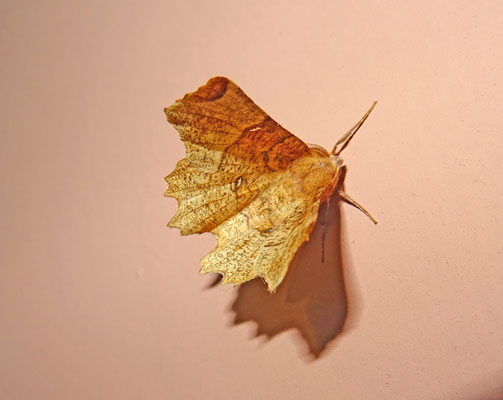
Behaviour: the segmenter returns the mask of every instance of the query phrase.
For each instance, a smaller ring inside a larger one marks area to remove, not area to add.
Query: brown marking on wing
[[[301,157],[309,154],[309,148],[301,141],[274,121],[271,117],[267,116],[261,123],[247,127],[233,144],[224,149],[226,154],[260,165],[261,164],[270,171],[274,171],[287,169],[292,162]]]
[[[310,153],[308,146],[303,142],[278,124],[252,101],[240,88],[227,78],[221,77],[214,77],[195,92],[185,95],[183,99],[177,101],[170,107],[165,110],[169,122],[173,124],[179,132],[183,141],[196,144],[211,150],[216,150],[224,153],[218,168],[222,167],[228,158],[243,160],[245,165],[253,165],[254,170],[264,169],[263,173],[286,169],[295,160]]]
[[[196,92],[187,94],[184,96],[184,100],[189,100],[196,101],[200,99],[204,101],[215,101],[223,97],[227,90],[229,79],[222,77],[214,77],[209,80],[207,84],[199,88]]]

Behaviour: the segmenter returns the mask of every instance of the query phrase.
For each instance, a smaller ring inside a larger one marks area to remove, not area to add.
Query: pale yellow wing
[[[320,201],[318,194],[314,192],[306,193],[299,191],[299,177],[287,172],[278,183],[268,188],[257,198],[237,214],[212,231],[219,236],[216,248],[202,260],[202,273],[217,272],[223,275],[223,283],[231,283],[238,285],[259,276],[267,282],[269,291],[273,291],[281,282],[286,274],[289,265],[296,252],[302,243],[307,240],[316,220]]]
[[[178,201],[178,208],[176,213],[169,223],[170,227],[179,228],[182,235],[212,231],[217,226],[239,211],[259,195],[272,182],[269,175],[255,175],[238,163],[221,168],[217,171],[212,171],[198,166],[187,159],[179,161],[176,168],[166,179],[169,186],[165,192],[166,196],[175,197]]]
[[[169,186],[164,194],[178,199],[178,211],[168,225],[179,228],[183,235],[211,231],[244,208],[269,186],[296,160],[311,153],[307,145],[279,125],[249,99],[239,87],[226,78],[217,77],[209,80],[207,84],[193,93],[188,94],[165,110],[169,122],[175,126],[185,144],[187,153],[186,158],[177,163],[176,169],[165,178]]]

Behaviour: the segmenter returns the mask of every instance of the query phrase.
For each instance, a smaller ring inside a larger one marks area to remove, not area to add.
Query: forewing
[[[279,177],[293,162],[301,157],[310,154],[306,144],[283,128],[263,111],[236,85],[226,78],[218,77],[209,80],[205,86],[177,101],[165,111],[169,122],[174,125],[186,147],[187,157],[180,161],[175,169],[166,179],[168,186],[165,195],[178,199],[178,211],[170,222],[170,226],[179,228],[182,234],[198,233],[211,231],[247,206]]]

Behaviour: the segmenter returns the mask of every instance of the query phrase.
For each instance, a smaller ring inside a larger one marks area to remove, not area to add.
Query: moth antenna
[[[349,204],[350,204],[355,207],[361,211],[375,224],[377,224],[377,222],[368,211],[364,208],[357,202],[354,200],[346,193],[342,190],[340,190],[339,193],[340,197]]]
[[[374,101],[374,102],[370,108],[361,119],[361,120],[356,123],[351,129],[338,140],[331,152],[331,154],[337,156],[344,150],[358,130],[359,130],[374,108],[378,101]],[[341,150],[337,150],[338,145],[342,144]]]

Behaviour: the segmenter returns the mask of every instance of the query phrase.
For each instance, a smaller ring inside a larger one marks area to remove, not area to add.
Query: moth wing
[[[227,78],[215,77],[195,92],[188,94],[165,110],[169,122],[174,125],[186,147],[186,158],[177,163],[176,169],[165,178],[169,186],[164,194],[178,199],[178,209],[169,226],[179,228],[184,235],[211,231],[247,206],[268,187],[297,159],[310,153],[306,144],[278,124],[254,103],[240,88]]]
[[[271,186],[242,210],[213,230],[218,236],[217,247],[203,259],[201,273],[217,272],[223,275],[223,283],[231,283],[238,285],[256,277],[261,277],[267,282],[269,291],[274,291],[284,278],[290,263],[300,245],[308,239],[317,217],[320,201],[313,202],[312,196],[304,197],[292,190],[292,185],[287,176],[280,184]]]
[[[177,163],[177,167],[166,179],[168,186],[164,194],[178,199],[178,209],[168,225],[179,229],[182,235],[197,233],[209,232],[233,215],[238,212],[260,194],[270,183],[270,176],[254,175],[238,164],[234,165],[227,165],[225,169],[221,167],[217,171],[212,171],[192,163],[186,158]]]

